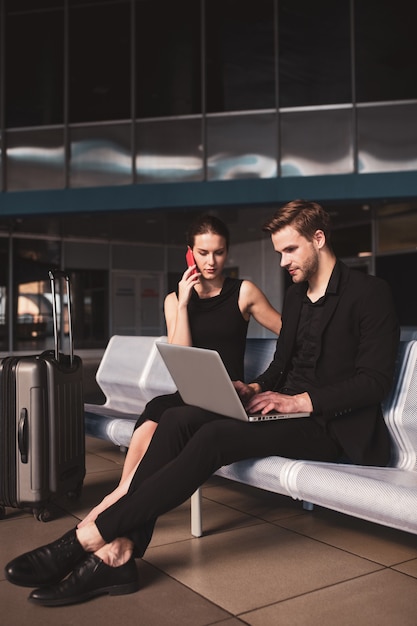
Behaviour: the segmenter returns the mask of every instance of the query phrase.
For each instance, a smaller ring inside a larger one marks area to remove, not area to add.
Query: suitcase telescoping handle
[[[72,326],[72,312],[71,299],[70,278],[68,274],[61,270],[50,270],[49,274],[51,285],[53,312],[54,344],[55,342],[55,359],[59,362],[59,347],[58,324],[57,314],[56,295],[56,281],[58,278],[62,278],[66,281],[67,300],[69,335],[69,348],[70,364],[73,365],[74,352],[74,348]],[[63,319],[61,311],[61,321]]]

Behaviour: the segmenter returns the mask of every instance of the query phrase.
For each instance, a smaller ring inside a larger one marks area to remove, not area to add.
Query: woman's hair
[[[326,238],[326,243],[330,248],[330,216],[318,203],[301,200],[295,200],[290,202],[278,209],[271,219],[263,225],[263,230],[272,234],[282,229],[287,226],[291,226],[301,235],[309,241],[313,240],[314,235],[317,230],[322,230]]]
[[[218,218],[209,214],[205,214],[197,218],[190,226],[187,233],[187,242],[191,249],[193,248],[195,243],[195,237],[202,234],[211,233],[221,236],[225,239],[226,246],[226,250],[229,250],[230,234],[228,229],[224,222]]]

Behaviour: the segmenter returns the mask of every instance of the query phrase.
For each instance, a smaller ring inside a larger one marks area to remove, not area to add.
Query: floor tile
[[[417,578],[417,559],[413,559],[413,560],[402,563],[392,567],[392,569],[402,572],[406,574],[415,578]],[[417,622],[417,616],[416,618],[416,624]]]
[[[0,583],[0,605],[2,609],[0,616],[0,626],[78,626],[84,626],[96,623],[105,626],[142,624],[146,626],[176,625],[187,626],[205,626],[219,622],[230,617],[225,611],[155,569],[146,563],[140,562],[138,566],[141,583],[141,588],[137,593],[126,596],[108,596],[97,598],[83,604],[63,607],[42,607],[31,604],[27,599],[31,590],[4,582]],[[7,606],[7,613],[3,610]]]
[[[126,455],[126,453],[120,450],[120,448],[112,443],[90,437],[86,437],[86,447],[89,452],[112,461],[118,465],[123,466]]]
[[[244,622],[238,618],[234,617],[223,621],[216,623],[217,624],[212,626],[238,626],[243,624],[247,624],[247,622]]]
[[[82,519],[90,512],[91,508],[97,504],[118,485],[120,478],[120,468],[103,471],[88,473],[84,481],[84,485],[78,500],[69,500],[64,495],[58,499],[58,505],[80,519]],[[115,468],[114,463],[111,467]]]
[[[300,502],[213,476],[203,487],[203,523],[205,535],[198,539],[190,535],[190,501],[159,518],[146,558],[137,562],[142,584],[140,592],[128,596],[99,598],[87,603],[70,607],[46,608],[33,606],[26,600],[30,590],[11,585],[5,580],[3,566],[18,554],[49,542],[70,529],[119,482],[125,455],[113,444],[87,437],[87,473],[80,498],[76,501],[60,496],[54,508],[55,517],[48,523],[36,521],[31,513],[7,508],[5,519],[0,520],[0,626],[88,626],[95,622],[103,626],[114,626],[115,622],[153,626],[236,626],[243,624],[257,626],[355,626],[415,626],[417,610],[417,536],[387,528],[317,507],[310,513],[303,510]]]
[[[205,506],[204,501],[213,500],[246,513],[263,520],[270,521],[283,518],[307,514],[302,507],[302,503],[286,496],[269,492],[231,481],[227,479],[218,478],[218,480],[211,486],[203,488],[203,515],[205,519]]]
[[[417,536],[412,534],[390,528],[317,507],[305,516],[287,518],[277,522],[280,526],[335,546],[357,555],[388,566],[417,557]]]
[[[96,454],[86,453],[86,469],[87,473],[91,473],[103,471],[106,471],[110,469],[117,469],[121,473],[122,469],[122,465],[116,462],[112,459],[106,458],[106,456]]]
[[[145,560],[166,572],[173,577],[235,615],[253,608],[304,593],[376,570],[379,566],[345,552],[268,524],[261,524],[256,526],[208,536],[200,539],[151,548],[145,553]]]
[[[11,515],[0,521],[0,535],[1,539],[0,544],[0,579],[4,579],[4,565],[17,556],[25,552],[50,542],[54,540],[75,526],[77,522],[75,518],[67,514],[63,514],[62,517],[46,523],[35,520],[33,516],[28,514],[19,514],[15,516],[13,509]]]
[[[190,501],[187,502],[162,516],[157,522],[151,544],[151,546],[156,546],[174,542],[192,539],[200,540],[192,537],[191,530]],[[263,522],[238,510],[224,506],[215,502],[207,501],[204,507],[204,532],[206,536],[246,526],[252,526]]]
[[[240,615],[244,622],[252,626],[275,626],[279,625],[292,626],[393,626],[415,626],[417,606],[417,581],[391,570],[384,570],[348,581],[257,610],[248,614]]]

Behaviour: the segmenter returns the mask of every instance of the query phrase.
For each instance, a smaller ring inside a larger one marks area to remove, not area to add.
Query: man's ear
[[[313,238],[318,248],[322,248],[325,246],[326,242],[326,238],[325,234],[321,229],[320,231],[319,229],[315,231]]]

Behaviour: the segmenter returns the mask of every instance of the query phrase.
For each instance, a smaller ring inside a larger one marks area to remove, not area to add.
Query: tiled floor
[[[199,539],[190,537],[189,502],[159,519],[151,545],[143,560],[137,562],[142,584],[139,593],[126,596],[99,598],[81,605],[57,608],[34,607],[26,600],[29,590],[9,584],[0,570],[0,626],[80,626],[89,625],[195,626],[248,624],[256,626],[417,626],[417,536],[375,525],[318,508],[311,512],[303,511],[301,504],[284,497],[241,486],[215,477],[204,488],[204,518],[205,536]],[[7,517],[0,522],[0,559],[2,565],[18,554],[56,538],[74,525],[117,482],[124,456],[111,444],[89,438],[87,445],[87,476],[80,502],[63,501],[57,517],[48,523],[37,522],[31,515],[7,509]]]

